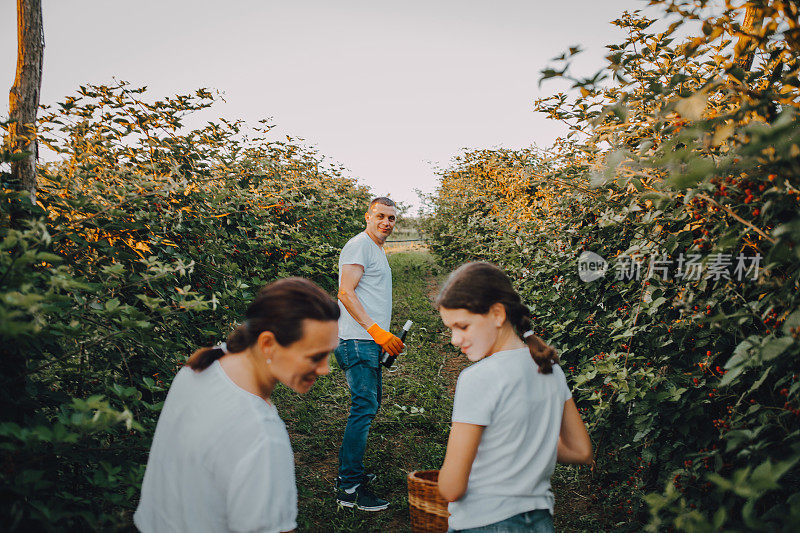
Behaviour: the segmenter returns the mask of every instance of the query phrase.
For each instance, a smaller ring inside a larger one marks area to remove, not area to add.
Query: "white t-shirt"
[[[364,267],[364,272],[355,289],[355,293],[368,315],[383,329],[388,331],[390,326],[392,303],[392,279],[391,270],[384,250],[373,241],[366,232],[362,232],[349,240],[341,251],[338,264],[339,272],[339,283],[341,284],[343,265],[356,264]],[[340,339],[348,340],[352,339],[371,340],[372,338],[367,332],[348,312],[340,300],[339,305],[341,312],[338,324],[339,331],[338,335]]]
[[[186,367],[180,370],[172,383],[157,425],[142,486],[141,498],[133,522],[143,532],[281,532],[296,529],[297,503],[293,453],[286,428],[273,405],[239,387],[227,376],[220,363],[216,361],[200,373]]]
[[[541,374],[528,349],[523,348],[498,352],[479,361],[462,371],[457,381],[452,421],[485,426],[469,478],[466,492],[459,501],[449,503],[449,526],[455,530],[484,526],[530,510],[547,509],[553,512],[554,499],[550,485],[550,478],[554,470],[564,404],[571,396],[563,371],[558,365],[554,365],[552,374]]]

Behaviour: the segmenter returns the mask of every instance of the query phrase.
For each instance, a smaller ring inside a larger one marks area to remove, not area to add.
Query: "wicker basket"
[[[424,471],[414,471],[408,474],[409,509],[411,526],[414,533],[443,533],[447,531],[449,513],[447,507],[447,501],[442,498],[438,491],[438,470],[428,470]]]

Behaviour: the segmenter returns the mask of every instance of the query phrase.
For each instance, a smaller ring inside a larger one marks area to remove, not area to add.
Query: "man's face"
[[[374,239],[384,242],[392,232],[396,221],[396,208],[379,203],[375,203],[368,211],[365,216],[366,222],[366,232]]]

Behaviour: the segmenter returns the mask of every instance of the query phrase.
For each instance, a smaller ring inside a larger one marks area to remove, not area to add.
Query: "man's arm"
[[[341,280],[339,285],[338,298],[342,303],[348,312],[360,325],[366,329],[376,322],[368,314],[355,293],[355,289],[364,273],[364,266],[357,264],[346,264],[341,266]]]
[[[364,327],[377,344],[381,346],[386,352],[394,356],[399,355],[403,348],[404,344],[398,337],[382,329],[368,314],[355,293],[355,289],[364,273],[364,266],[357,264],[344,264],[342,268],[341,280],[338,293],[338,297],[347,311],[360,325]]]

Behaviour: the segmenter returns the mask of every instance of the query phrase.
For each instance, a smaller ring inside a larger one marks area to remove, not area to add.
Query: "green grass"
[[[407,337],[405,354],[398,359],[395,372],[383,371],[383,402],[371,428],[365,459],[366,470],[380,475],[374,486],[375,493],[391,502],[390,510],[374,513],[338,508],[333,497],[338,465],[338,452],[349,409],[349,395],[343,373],[331,357],[331,375],[319,380],[309,393],[300,396],[280,386],[274,393],[274,399],[290,433],[295,454],[298,492],[298,531],[308,532],[367,531],[410,532],[406,476],[411,470],[438,469],[443,461],[449,426],[455,384],[458,374],[469,363],[449,343],[449,336],[431,302],[443,277],[427,251],[410,251],[389,254],[393,275],[393,331],[397,333],[408,318],[415,322]],[[558,466],[553,479],[557,502],[556,523],[559,531],[595,531],[604,529],[587,506],[589,492],[585,474],[572,467]]]

